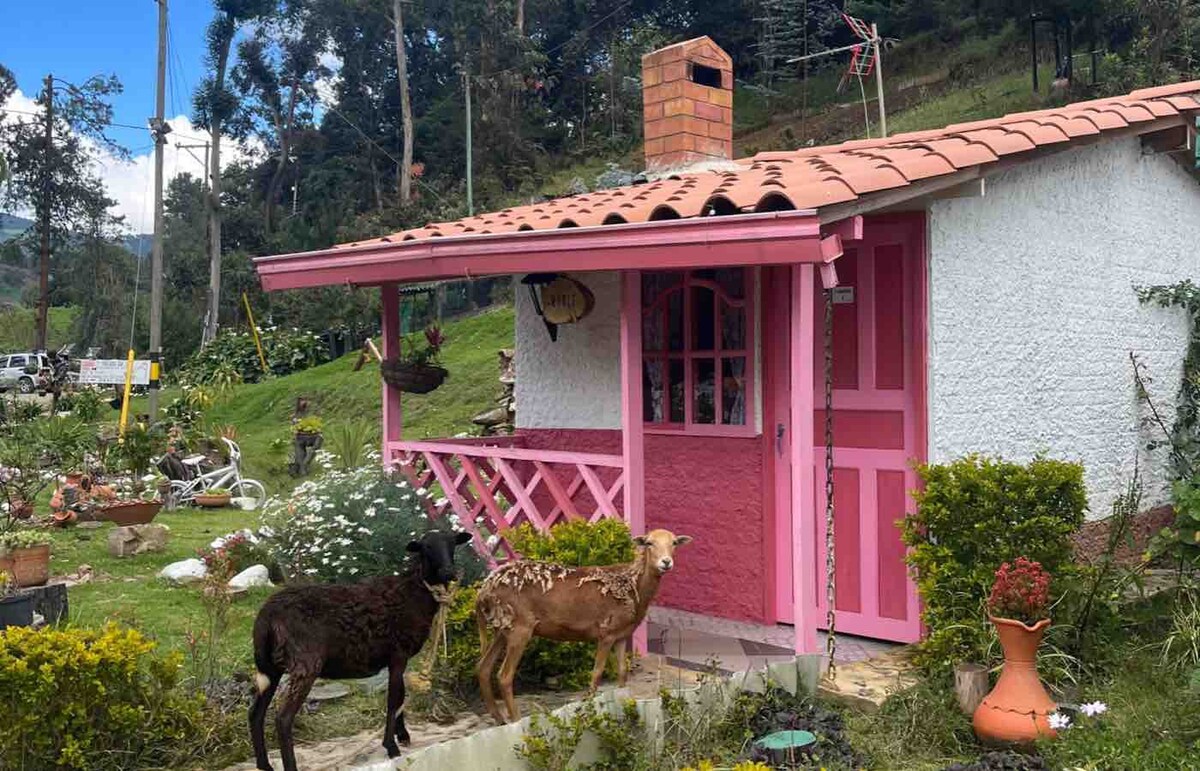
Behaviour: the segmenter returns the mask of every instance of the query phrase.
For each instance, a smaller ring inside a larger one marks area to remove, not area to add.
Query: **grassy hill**
[[[0,353],[20,352],[30,350],[34,343],[36,322],[36,309],[21,307],[0,308]],[[56,348],[68,342],[75,315],[75,308],[51,307],[49,312],[48,345],[52,348]]]
[[[378,444],[381,407],[381,381],[377,364],[371,362],[355,373],[352,368],[358,356],[357,352],[321,366],[265,382],[238,386],[228,398],[211,409],[206,417],[215,426],[234,425],[245,459],[247,474],[261,480],[273,491],[287,490],[291,482],[285,474],[291,433],[289,419],[298,396],[310,399],[313,413],[322,418],[327,438],[348,426],[362,432],[363,439]],[[445,327],[447,342],[441,359],[451,375],[441,387],[428,395],[403,395],[404,438],[415,439],[452,436],[471,429],[471,417],[492,407],[499,392],[497,350],[512,347],[514,314],[511,306],[502,306],[478,315],[448,323]]]

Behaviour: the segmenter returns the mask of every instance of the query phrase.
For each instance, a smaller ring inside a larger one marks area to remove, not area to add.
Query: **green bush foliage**
[[[541,533],[526,523],[505,534],[511,545],[526,559],[554,562],[571,567],[613,564],[633,560],[633,544],[628,526],[618,520],[602,520],[593,524],[579,519],[556,524],[548,533]],[[478,633],[474,612],[476,592],[474,586],[459,589],[447,619],[448,647],[444,660],[439,661],[434,671],[434,686],[462,698],[477,693],[475,668],[480,656]],[[518,683],[541,684],[553,677],[565,688],[582,688],[588,685],[594,660],[594,645],[587,643],[561,643],[535,637],[526,650],[517,673]],[[609,657],[610,668],[615,668],[615,657]]]
[[[239,382],[258,382],[264,375],[253,336],[248,332],[227,331],[187,359],[178,371],[179,380],[184,383],[213,385],[223,387]],[[328,350],[320,338],[313,334],[294,329],[267,327],[258,331],[270,374],[280,376],[309,368],[328,360]]]
[[[0,633],[0,701],[4,706],[4,718],[0,722],[0,754],[4,767],[22,768],[119,769],[175,766],[196,744],[207,716],[203,700],[185,696],[176,688],[183,658],[178,653],[156,656],[154,643],[135,631],[110,625],[100,630],[10,628]]]
[[[1039,457],[1024,465],[972,454],[948,464],[917,467],[924,488],[914,493],[918,511],[901,521],[903,540],[910,549],[907,557],[923,601],[922,617],[929,633],[920,650],[919,661],[927,667],[943,668],[965,659],[983,659],[989,639],[985,602],[1000,564],[1024,556],[1039,563],[1054,576],[1069,572],[1072,559],[1071,535],[1083,524],[1086,504],[1082,465]]]

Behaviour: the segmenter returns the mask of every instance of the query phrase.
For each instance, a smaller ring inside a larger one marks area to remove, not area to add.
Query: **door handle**
[[[783,439],[785,431],[785,425],[779,422],[776,427],[776,440],[777,454],[781,456],[783,455]]]

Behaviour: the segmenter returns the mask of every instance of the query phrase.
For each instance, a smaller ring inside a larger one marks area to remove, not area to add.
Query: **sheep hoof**
[[[406,747],[411,746],[411,738],[407,731],[403,731],[397,732],[396,738],[399,745]]]
[[[401,754],[399,748],[395,742],[384,743],[384,747],[387,753],[388,759],[393,759],[397,757]]]

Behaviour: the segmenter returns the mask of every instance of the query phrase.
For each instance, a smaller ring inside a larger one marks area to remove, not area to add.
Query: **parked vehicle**
[[[18,353],[7,355],[0,355],[0,393],[15,388],[19,393],[28,394],[44,389],[49,378],[54,371],[49,358],[46,353]]]

